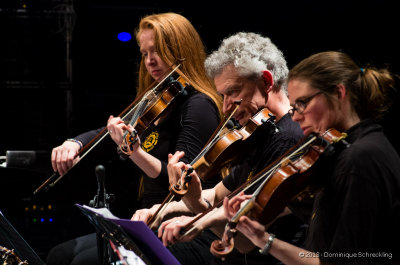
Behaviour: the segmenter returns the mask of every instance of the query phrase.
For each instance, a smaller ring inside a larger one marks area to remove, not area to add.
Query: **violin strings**
[[[177,66],[170,72],[153,88],[147,92],[145,94],[135,106],[122,118],[123,120],[129,115],[131,115],[131,118],[128,124],[132,126],[134,126],[145,111],[152,104],[157,100],[158,93],[157,92],[159,86],[164,83],[166,79],[174,73],[180,66],[180,64]],[[129,144],[126,138],[127,136],[130,132],[127,130],[124,131],[123,138],[124,143],[127,147]]]
[[[95,147],[109,134],[105,127],[96,137],[81,149],[81,151],[75,156],[78,157],[79,155],[79,160],[76,161],[72,166],[70,170],[77,164]],[[163,78],[161,82],[160,82],[152,89],[145,93],[145,97],[144,95],[139,102],[139,103],[144,99],[142,98],[146,98],[151,94],[149,93],[154,93],[156,96],[155,92],[158,87],[182,65],[178,64],[170,73]],[[57,177],[57,176],[55,172],[45,183],[55,177],[56,177],[58,178],[56,180],[49,184],[49,187],[52,187],[56,185],[64,176],[65,175],[59,176]],[[119,115],[122,119],[123,120],[128,117],[128,116],[131,112],[137,108],[138,104],[134,105],[125,115],[121,114],[127,110],[125,110]],[[36,193],[40,191],[38,190],[44,188],[43,184],[37,189],[36,189],[34,193]],[[171,68],[170,66],[169,69]],[[153,84],[155,83],[154,81]]]
[[[221,131],[225,128],[227,124],[237,110],[239,106],[239,104],[237,104],[237,105],[235,108],[224,122],[214,138],[202,149],[198,155],[194,158],[190,164],[191,166],[195,163],[202,157],[203,157],[208,150],[213,146],[215,142],[220,139],[220,135]],[[180,185],[183,183],[183,179],[182,181],[184,175],[187,170],[183,170],[181,173],[180,179],[179,179],[177,184]]]
[[[263,181],[259,186],[255,192],[253,193],[252,198],[248,200],[244,206],[232,217],[231,222],[237,222],[238,219],[243,215],[251,209],[250,204],[254,203],[255,199],[255,198],[260,192],[263,188],[266,183],[268,182],[272,175],[279,166],[285,161],[289,160],[294,156],[298,154],[303,148],[307,147],[313,142],[317,139],[315,136],[312,138],[297,149],[286,157],[281,160],[282,162],[276,165],[266,172],[258,177],[245,188],[242,190],[244,191],[248,190],[251,187],[256,183],[262,179],[268,174],[269,174]]]
[[[148,99],[154,99],[154,98],[157,94],[156,92],[159,86],[163,84],[165,80],[173,74],[181,65],[182,64],[178,64],[175,68],[170,71],[162,80],[157,83],[157,85],[150,89],[141,97],[140,101],[127,112],[127,114],[123,115],[122,119],[125,120],[132,112],[133,111],[140,105],[142,101],[146,100],[151,101]],[[152,94],[151,98],[150,95],[150,94]]]
[[[263,187],[265,183],[269,180],[273,173],[282,163],[282,161],[286,161],[296,155],[302,150],[306,147],[307,147],[318,138],[314,135],[312,138],[296,149],[296,150],[280,160],[281,163],[278,163],[266,172],[256,178],[252,179],[249,184],[248,186],[243,189],[243,192],[247,190],[264,178],[265,176],[269,174],[269,176],[265,178],[263,182],[255,192],[259,192],[261,186],[262,187]],[[205,216],[211,217],[216,213],[215,209],[220,209],[221,205],[222,205],[220,200],[212,210],[200,218],[202,218]],[[195,224],[180,237],[182,237],[186,236],[200,225],[198,222],[197,224]],[[230,199],[238,195],[233,192],[231,194],[227,196]]]
[[[200,159],[200,157],[204,156],[204,155],[216,141],[220,139],[220,135],[221,131],[225,128],[227,124],[237,110],[239,106],[238,104],[225,121],[216,135],[210,142],[207,146],[203,148],[201,152],[196,156],[190,164],[191,165],[192,165]]]
[[[269,174],[269,176],[264,179],[264,180],[254,193],[254,195],[258,195],[265,183],[269,180],[272,175],[272,174],[280,165],[286,161],[288,161],[299,153],[305,148],[309,146],[312,142],[314,142],[317,138],[318,137],[314,136],[313,137],[287,156],[288,157],[283,158],[282,160],[269,170],[263,174],[258,177],[246,187],[243,191],[247,190],[264,177]]]

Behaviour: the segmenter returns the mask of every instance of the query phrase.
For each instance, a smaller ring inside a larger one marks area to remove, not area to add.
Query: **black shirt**
[[[223,179],[223,184],[228,190],[233,191],[247,180],[250,174],[254,175],[269,165],[281,156],[303,138],[303,133],[298,123],[292,121],[290,116],[286,114],[275,124],[279,127],[279,132],[272,134],[264,134],[258,136],[255,147],[251,153],[247,154],[248,158],[238,165],[232,168],[231,173]],[[269,232],[275,233],[278,238],[295,244],[300,245],[304,242],[304,224],[300,219],[293,215],[288,215],[275,221],[269,228]],[[251,265],[262,264],[277,264],[278,262],[273,256],[266,256],[259,253],[258,248],[246,254],[242,254],[235,249],[223,260],[217,258],[213,260],[212,264],[247,264]]]
[[[314,206],[314,210],[307,239],[307,248],[319,254],[321,260],[336,264],[356,263],[369,261],[373,264],[377,263],[392,264],[400,261],[400,245],[398,241],[400,237],[400,158],[385,136],[380,126],[370,121],[366,120],[354,126],[348,130],[348,136],[346,140],[350,143],[350,147],[346,148],[334,158],[331,170],[319,174],[318,178],[324,178],[326,185],[322,191],[317,195]]]
[[[254,149],[250,154],[247,154],[247,159],[240,164],[232,168],[231,173],[223,179],[223,184],[228,190],[233,191],[247,180],[250,173],[254,174],[269,165],[293,146],[303,137],[303,133],[298,123],[293,122],[290,116],[286,113],[276,124],[280,132],[273,134],[265,134],[259,136]]]
[[[161,161],[162,165],[161,173],[157,178],[153,179],[146,175],[143,179],[144,184],[141,208],[146,208],[162,202],[169,193],[169,184],[167,168],[168,158],[169,153],[173,154],[177,151],[184,151],[186,155],[182,158],[182,162],[189,163],[197,156],[219,124],[219,115],[215,103],[204,93],[193,92],[188,95],[178,99],[180,101],[178,105],[174,107],[165,119],[156,126],[151,126],[140,136],[142,149],[155,157]],[[103,129],[101,128],[77,136],[75,139],[80,140],[85,145]],[[211,188],[221,180],[214,178],[203,183],[203,188]],[[137,195],[132,194],[133,197]]]
[[[177,151],[184,151],[185,155],[182,159],[183,162],[190,163],[200,152],[219,124],[219,118],[217,109],[214,103],[209,97],[202,93],[194,93],[178,106],[174,108],[171,114],[159,124],[148,129],[141,137],[142,149],[160,160],[162,164],[161,174],[155,179],[144,177],[144,188],[143,207],[150,207],[156,203],[161,203],[169,193],[169,184],[167,168],[168,158],[169,153],[173,154]],[[203,183],[203,189],[211,188],[221,180],[214,178]]]

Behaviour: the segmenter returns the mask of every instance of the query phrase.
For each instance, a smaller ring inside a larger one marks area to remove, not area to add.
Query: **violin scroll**
[[[136,130],[135,129],[131,132],[128,132],[123,139],[123,142],[118,146],[117,150],[119,154],[121,160],[126,160],[129,156],[133,154],[134,150],[133,149],[134,144],[138,141],[138,135]]]
[[[228,222],[225,227],[225,231],[222,240],[214,240],[211,245],[210,247],[210,251],[213,255],[222,259],[227,255],[233,251],[234,245],[233,238],[236,236],[237,232],[236,227],[237,223],[235,222]]]
[[[184,176],[183,184],[181,180],[179,184],[171,185],[170,191],[174,194],[174,196],[178,198],[181,198],[187,193],[188,189],[189,182],[190,182],[192,178],[190,174],[192,173],[194,169],[193,168],[189,168],[189,169],[182,172],[182,176],[183,174]]]

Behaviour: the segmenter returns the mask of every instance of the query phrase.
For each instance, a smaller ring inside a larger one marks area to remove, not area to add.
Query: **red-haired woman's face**
[[[144,29],[141,33],[139,37],[140,49],[143,59],[145,65],[147,70],[152,77],[156,80],[158,80],[165,75],[169,67],[159,56],[156,49],[154,31],[151,29]]]

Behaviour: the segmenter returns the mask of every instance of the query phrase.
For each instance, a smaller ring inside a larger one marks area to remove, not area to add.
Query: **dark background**
[[[5,156],[7,150],[36,150],[36,159],[34,165],[0,168],[1,194],[0,209],[39,255],[44,259],[50,247],[59,242],[94,230],[72,203],[88,204],[96,193],[97,186],[94,171],[95,165],[101,163],[106,166],[107,189],[124,196],[116,198],[118,203],[126,207],[121,211],[115,210],[115,214],[121,217],[130,217],[135,206],[136,195],[128,190],[137,186],[137,177],[120,176],[123,168],[131,166],[105,155],[100,151],[112,142],[106,140],[84,161],[52,189],[32,197],[32,191],[51,175],[50,154],[52,148],[59,145],[66,139],[88,130],[98,128],[105,125],[109,115],[118,115],[135,97],[136,76],[140,55],[135,40],[123,43],[116,38],[119,32],[133,32],[141,17],[149,14],[170,11],[180,13],[190,20],[198,31],[209,53],[218,47],[222,39],[239,31],[257,32],[269,37],[283,51],[290,67],[313,53],[329,50],[338,50],[349,53],[362,68],[370,64],[380,67],[386,66],[395,73],[399,74],[398,48],[400,43],[398,36],[399,15],[393,1],[320,1],[314,0],[292,1],[196,1],[160,1],[40,0],[2,0],[0,4],[0,105],[2,117],[1,122],[0,155]],[[393,97],[395,103],[382,123],[389,138],[399,151],[400,145],[396,132],[399,96],[397,92]]]

